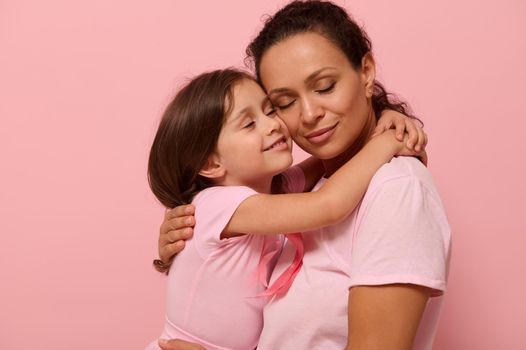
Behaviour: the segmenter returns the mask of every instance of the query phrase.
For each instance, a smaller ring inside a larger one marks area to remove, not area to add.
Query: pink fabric
[[[446,286],[450,246],[450,230],[442,204],[429,173],[421,163],[413,158],[398,157],[382,167],[375,175],[359,207],[341,223],[318,230],[302,233],[305,250],[303,265],[286,295],[274,297],[264,309],[264,327],[257,350],[320,349],[343,349],[347,340],[347,304],[349,288],[360,285],[379,285],[395,283],[408,283],[430,287],[434,292],[428,303],[415,340],[414,349],[423,350],[431,349]],[[289,266],[295,254],[294,246],[287,243],[275,269],[271,281]],[[322,179],[314,189],[320,188],[326,180]]]
[[[240,349],[255,349],[263,326],[262,311],[269,298],[256,297],[265,292],[270,275],[283,244],[283,236],[244,235],[227,239],[220,239],[221,233],[240,204],[247,198],[257,193],[248,187],[236,186],[206,188],[194,198],[196,224],[193,239],[187,241],[186,248],[176,256],[168,278],[165,326],[160,338],[176,338],[202,344],[209,350]],[[304,177],[301,169],[291,168],[285,174],[287,191],[298,192],[304,189]],[[157,341],[153,341],[147,349],[158,349]]]
[[[290,287],[302,266],[302,261],[304,254],[304,248],[301,233],[293,233],[291,234],[287,234],[286,236],[288,240],[295,248],[296,253],[294,258],[292,262],[289,266],[274,282],[261,296],[270,297],[286,293]],[[264,270],[267,265],[265,260],[263,265],[260,266],[260,270]]]

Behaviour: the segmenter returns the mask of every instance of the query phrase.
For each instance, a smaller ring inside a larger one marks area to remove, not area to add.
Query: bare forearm
[[[383,135],[365,145],[360,152],[359,152],[330,177],[320,190],[328,199],[328,210],[335,216],[331,219],[338,222],[350,214],[356,207],[362,198],[366,191],[372,178],[379,168],[391,160],[397,150],[396,143],[394,143],[394,136],[391,142],[386,142],[387,138]]]
[[[307,231],[334,224],[340,221],[350,213],[356,207],[366,190],[371,179],[377,170],[384,164],[389,161],[396,152],[397,143],[394,142],[394,137],[379,136],[377,141],[372,141],[367,145],[354,157],[332,175],[319,191],[308,193],[273,195],[259,194],[248,198],[241,204],[224,231],[228,233],[275,234]]]
[[[348,305],[349,319],[348,340],[347,349],[358,350],[411,350],[421,318],[429,297],[429,290],[425,287],[408,284],[392,284],[388,285],[353,287],[350,291]]]
[[[325,171],[322,161],[315,157],[312,156],[297,165],[302,169],[305,177],[305,183],[304,192],[310,191],[323,175]]]

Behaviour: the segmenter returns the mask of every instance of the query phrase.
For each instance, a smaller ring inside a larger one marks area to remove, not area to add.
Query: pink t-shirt
[[[382,167],[375,175],[359,207],[341,223],[318,230],[303,233],[305,251],[303,266],[287,293],[270,301],[264,309],[264,327],[257,350],[322,349],[327,350],[344,348],[347,342],[348,316],[348,289],[354,286],[405,283],[426,286],[434,290],[429,300],[420,325],[413,348],[419,350],[431,349],[446,285],[450,247],[450,229],[443,206],[429,172],[416,158],[397,157]],[[272,276],[271,281],[289,265],[294,253],[290,244],[286,244]],[[320,188],[326,180],[322,178],[313,190]]]
[[[283,245],[283,235],[246,235],[220,240],[221,233],[240,204],[247,198],[258,193],[248,187],[238,186],[216,186],[201,191],[194,199],[196,225],[194,229],[194,237],[187,241],[185,249],[176,256],[168,278],[165,327],[160,338],[168,339],[175,338],[201,344],[209,350],[220,349],[245,350],[256,348],[263,325],[263,308],[269,298],[257,297],[265,291],[269,276],[258,276],[258,265],[262,256],[274,253],[276,258],[270,260],[268,271],[272,271]],[[294,167],[285,172],[285,186],[288,192],[299,192],[304,190],[305,180],[301,169]],[[148,345],[147,349],[158,349],[157,340]]]

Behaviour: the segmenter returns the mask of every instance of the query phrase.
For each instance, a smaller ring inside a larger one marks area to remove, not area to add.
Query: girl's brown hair
[[[166,109],[164,113],[150,151],[148,166],[148,179],[150,187],[154,194],[161,203],[168,208],[190,203],[195,195],[200,191],[212,185],[211,180],[198,174],[206,163],[210,154],[216,149],[219,136],[226,116],[230,113],[233,106],[233,87],[243,79],[254,80],[249,74],[235,69],[223,69],[202,74],[193,79],[177,93]]]
[[[328,1],[310,0],[312,1],[294,1],[288,4],[266,20],[263,28],[252,42],[248,46],[246,50],[247,55],[245,62],[254,68],[258,80],[260,81],[260,65],[264,53],[274,45],[296,34],[314,32],[323,36],[338,46],[347,57],[352,66],[356,69],[361,67],[363,56],[372,51],[372,44],[366,33],[347,13],[344,9]],[[375,80],[372,99],[372,107],[378,119],[383,111],[388,109],[397,111],[417,120],[411,113],[406,103],[399,100],[395,95],[388,93],[381,83]]]

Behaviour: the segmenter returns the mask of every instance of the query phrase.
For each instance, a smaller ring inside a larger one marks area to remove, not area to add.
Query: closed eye
[[[271,109],[265,112],[265,115],[270,116],[271,116],[276,113],[276,109],[274,108]]]
[[[296,100],[293,100],[288,103],[283,105],[279,105],[278,103],[277,107],[282,110],[289,108]]]
[[[334,88],[336,83],[334,82],[332,83],[327,87],[322,89],[314,90],[318,93],[327,93],[331,92]]]
[[[250,128],[255,125],[255,122],[253,121],[251,121],[247,123],[243,126],[243,129]]]

